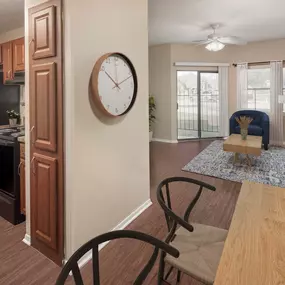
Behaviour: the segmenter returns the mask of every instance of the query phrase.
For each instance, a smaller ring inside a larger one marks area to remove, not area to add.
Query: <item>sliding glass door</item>
[[[178,138],[179,140],[188,139],[193,139],[217,137],[219,136],[219,114],[220,116],[219,107],[219,76],[217,72],[193,71],[177,71],[177,100]]]
[[[194,71],[177,71],[177,103],[178,125],[178,139],[199,138],[198,113],[198,72]]]
[[[199,72],[200,78],[200,119],[201,123],[200,130],[200,138],[204,138],[217,137],[219,136],[219,80],[219,76],[217,72]]]

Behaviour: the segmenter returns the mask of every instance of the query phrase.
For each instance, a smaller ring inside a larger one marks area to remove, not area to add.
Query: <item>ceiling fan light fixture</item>
[[[225,46],[224,44],[216,40],[213,41],[204,47],[208,50],[211,51],[218,51],[222,50]]]

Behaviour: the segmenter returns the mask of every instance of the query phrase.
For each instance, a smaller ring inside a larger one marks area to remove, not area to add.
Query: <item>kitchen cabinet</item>
[[[31,56],[34,60],[52,57],[56,57],[56,46],[57,48],[56,41],[56,35],[57,37],[56,30],[56,22],[60,20],[56,18],[58,9],[57,9],[56,5],[51,5],[39,10],[31,15],[31,22],[33,27],[32,34],[31,46],[32,52]]]
[[[56,116],[57,106],[56,97],[57,99],[56,86],[57,81],[56,78],[56,72],[57,64],[54,62],[50,62],[39,65],[33,65],[30,70],[31,78],[33,84],[31,86],[31,92],[34,96],[31,97],[31,104],[32,108],[36,111],[33,131],[32,132],[32,137],[33,143],[36,148],[52,152],[56,152],[57,148],[56,136],[57,124]],[[40,98],[37,96],[34,94],[40,94]],[[43,88],[44,85],[47,88]]]
[[[0,64],[4,63],[3,62],[2,51],[2,45],[0,45]]]
[[[17,72],[24,71],[25,69],[25,51],[24,38],[20,38],[3,44],[2,45],[0,49],[0,64],[2,61],[3,65],[3,79],[4,83],[8,80],[12,80],[14,77],[14,73]],[[1,54],[1,50],[2,48],[2,52]]]
[[[25,55],[24,42],[24,38],[20,38],[20,39],[15,40],[12,42],[13,48],[13,73],[17,72],[18,71],[24,71],[25,67]]]
[[[59,265],[62,265],[62,261],[64,256],[64,190],[63,186],[64,178],[63,147],[63,98],[62,65],[62,0],[50,0],[39,5],[29,9],[29,26],[31,43],[29,47],[30,83],[29,85],[30,121],[30,155],[31,159],[30,168],[30,176],[31,186],[30,191],[31,239],[31,245]]]
[[[12,42],[8,42],[3,44],[2,45],[3,65],[3,78],[4,84],[6,80],[11,80],[13,77],[13,58],[12,53],[13,47]]]
[[[33,174],[33,193],[31,201],[33,208],[32,222],[34,231],[33,234],[33,240],[37,239],[37,242],[44,245],[53,251],[58,251],[58,245],[57,238],[58,240],[57,215],[57,178],[57,159],[52,157],[36,153],[34,153],[33,158],[32,168],[31,170]]]
[[[25,181],[25,145],[24,143],[20,143],[20,163],[18,169],[18,173],[20,176],[20,206],[21,214],[27,215],[26,214],[26,200]]]

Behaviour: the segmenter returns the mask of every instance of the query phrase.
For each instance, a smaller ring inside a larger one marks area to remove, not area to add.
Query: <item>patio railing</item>
[[[197,95],[177,95],[178,105],[178,130],[189,130],[198,131],[199,126],[198,121],[198,112],[199,104]],[[215,93],[216,94],[212,94],[200,94],[200,106],[201,128],[202,132],[219,132],[219,95]]]

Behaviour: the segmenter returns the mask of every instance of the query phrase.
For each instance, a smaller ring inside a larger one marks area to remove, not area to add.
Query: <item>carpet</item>
[[[285,188],[285,149],[278,147],[270,147],[268,151],[262,150],[261,156],[257,157],[249,155],[252,161],[251,169],[245,162],[233,164],[234,154],[230,152],[223,152],[223,140],[217,140],[213,142],[186,165],[182,170],[219,178],[232,181],[239,182],[246,180],[277,186]],[[245,158],[244,154],[239,156],[241,159]]]

